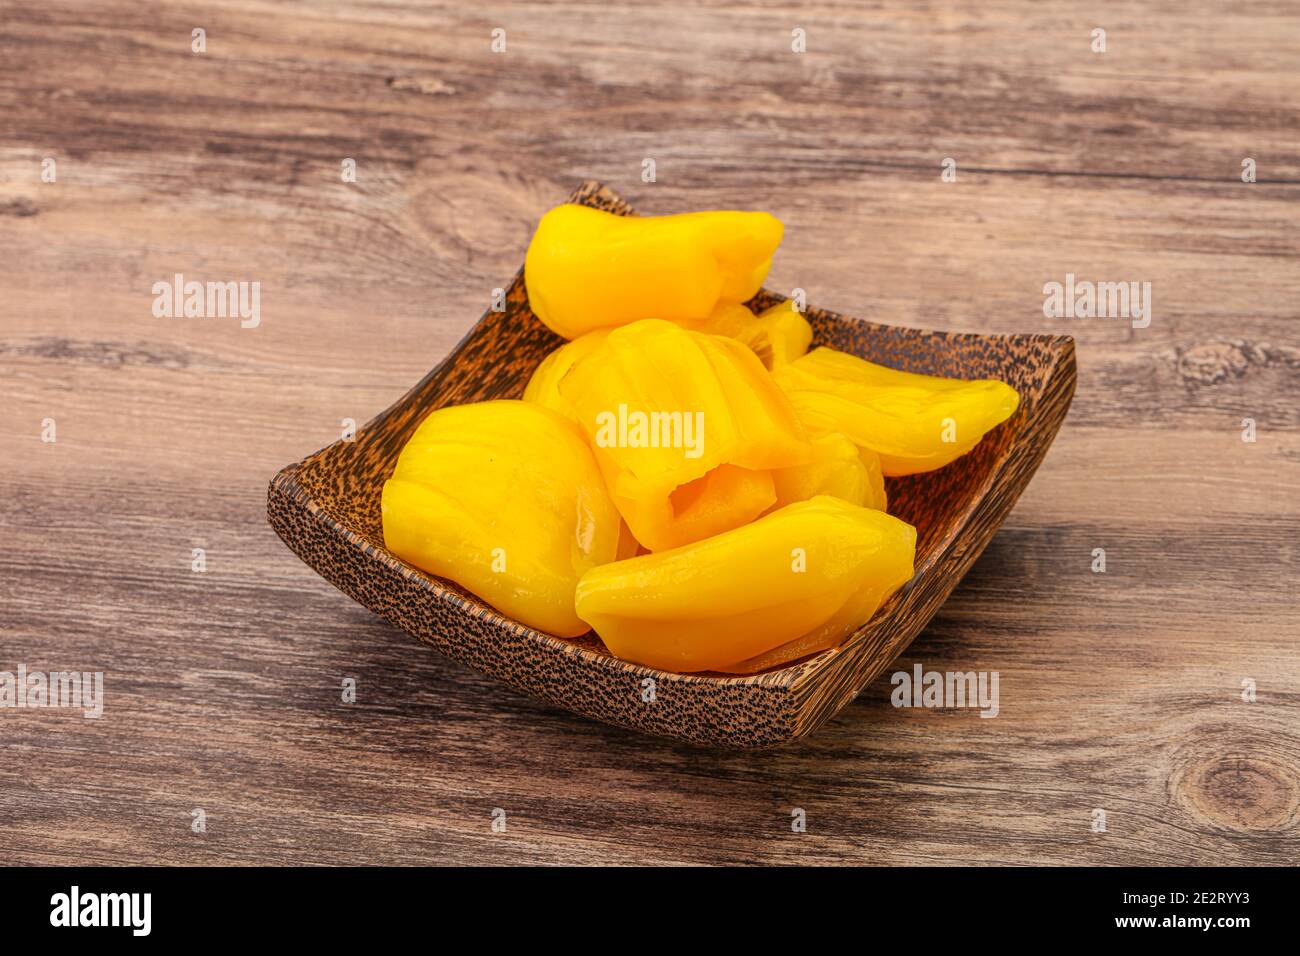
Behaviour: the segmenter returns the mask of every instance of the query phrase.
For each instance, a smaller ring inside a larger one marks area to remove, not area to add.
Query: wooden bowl
[[[444,361],[396,403],[358,431],[354,441],[336,443],[277,473],[269,486],[267,518],[293,552],[345,594],[447,656],[552,703],[610,723],[698,744],[729,748],[769,747],[810,733],[847,704],[910,644],[981,553],[1039,465],[1066,414],[1076,381],[1073,340],[1067,336],[950,334],[877,325],[809,307],[816,341],[898,369],[953,377],[1002,379],[1019,391],[1020,409],[970,453],[940,471],[888,481],[889,511],[918,527],[916,575],[843,645],[789,665],[751,676],[680,675],[613,658],[594,635],[569,641],[538,632],[504,616],[458,586],[411,567],[384,549],[379,496],[403,446],[427,412],[447,405],[519,396],[541,358],[563,341],[543,326],[529,309],[521,269],[508,290],[505,311],[487,313]],[[599,183],[588,182],[569,201],[632,215],[627,203]],[[750,305],[763,308],[782,298],[763,290]]]

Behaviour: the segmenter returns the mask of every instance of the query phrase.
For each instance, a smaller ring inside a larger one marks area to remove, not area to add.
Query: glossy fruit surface
[[[525,259],[525,281],[531,309],[544,324],[569,340],[595,329],[623,325],[640,319],[703,320],[721,303],[742,303],[759,290],[784,231],[781,222],[766,212],[708,211],[657,217],[625,217],[583,206],[565,203],[542,216]]]
[[[840,431],[857,445],[878,453],[885,476],[900,476],[933,470],[946,465],[972,449],[989,430],[1013,415],[1020,400],[1014,389],[1000,381],[990,379],[969,381],[909,373],[885,367],[824,346],[773,370],[773,376],[789,397],[803,426],[813,435]]]
[[[637,663],[685,673],[734,667],[799,639],[816,648],[832,646],[869,619],[879,605],[913,575],[915,528],[884,513],[824,496],[785,507],[745,526],[686,546],[593,568],[579,582],[576,597],[578,614],[594,627],[614,654]]]
[[[391,552],[419,569],[457,582],[504,613],[535,629],[566,637],[583,634],[590,628],[575,614],[574,597],[577,582],[585,571],[619,557],[621,524],[591,452],[574,424],[556,413],[522,401],[493,401],[438,409],[427,416],[400,453],[394,473],[381,491],[384,543]],[[633,553],[625,541],[621,553]]]
[[[812,454],[789,402],[753,353],[734,339],[687,330],[662,320],[643,320],[611,331],[602,344],[573,365],[557,387],[589,441],[616,506],[638,541],[654,552],[671,548],[742,525],[766,511],[776,500],[769,471],[807,462]]]

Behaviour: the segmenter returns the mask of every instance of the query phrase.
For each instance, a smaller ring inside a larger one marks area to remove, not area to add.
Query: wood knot
[[[36,216],[39,211],[37,206],[27,198],[21,198],[0,202],[0,215],[5,215],[23,218]]]
[[[1179,357],[1178,370],[1185,382],[1201,385],[1213,385],[1231,378],[1237,378],[1245,374],[1251,362],[1244,348],[1245,343],[1224,341],[1201,344],[1186,349]]]
[[[525,248],[536,225],[537,210],[546,208],[555,200],[541,198],[554,189],[549,183],[512,173],[505,175],[477,166],[446,162],[441,157],[418,161],[415,172],[418,185],[408,200],[408,207],[420,224],[424,249],[449,262],[461,263],[471,268],[503,272],[517,265],[506,258],[506,250]]]
[[[1244,376],[1252,366],[1261,367],[1283,366],[1293,368],[1300,366],[1300,350],[1292,347],[1278,347],[1266,342],[1254,343],[1243,340],[1220,340],[1195,345],[1179,351],[1177,361],[1178,373],[1186,384],[1206,386],[1214,385],[1227,380]]]
[[[1300,802],[1300,783],[1293,769],[1256,755],[1218,756],[1192,765],[1185,771],[1179,790],[1192,811],[1213,824],[1237,831],[1274,831],[1286,828],[1292,823]]]

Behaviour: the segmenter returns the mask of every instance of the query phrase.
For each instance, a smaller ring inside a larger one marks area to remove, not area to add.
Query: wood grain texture
[[[400,1],[381,5],[0,3],[0,517],[0,668],[105,670],[106,715],[96,722],[65,711],[0,710],[0,828],[10,860],[33,862],[813,862],[1286,863],[1300,858],[1300,672],[1295,588],[1300,507],[1300,267],[1295,226],[1300,183],[1300,14],[1280,3],[1103,5],[1091,12],[1057,1],[957,8],[899,3],[624,6],[499,3],[488,13]],[[716,755],[567,716],[427,652],[340,595],[286,552],[263,518],[266,479],[393,401],[458,342],[517,263],[539,212],[585,177],[607,180],[647,212],[730,206],[771,209],[788,228],[768,286],[807,288],[811,302],[886,324],[980,333],[1070,333],[1078,342],[1079,384],[1069,420],[1011,518],[898,666],[1000,671],[1001,713],[892,708],[883,678],[806,742],[767,753]],[[150,285],[180,271],[196,279],[261,281],[263,324],[152,318]],[[1153,282],[1153,323],[1044,319],[1042,284],[1065,276]],[[808,30],[808,53],[789,53],[792,28]],[[208,572],[190,572],[191,548],[207,548]],[[507,53],[488,50],[494,26],[508,29]],[[342,705],[339,684],[357,678],[359,702]],[[1240,182],[1242,158],[1258,160],[1258,183]],[[194,26],[208,30],[207,53],[189,51]],[[1095,26],[1109,31],[1105,55],[1088,48]],[[207,810],[208,832],[191,833],[191,809]],[[640,183],[642,159],[656,159],[657,183]],[[957,182],[940,181],[942,158],[957,159]],[[358,182],[340,182],[345,157],[357,159]],[[807,811],[808,832],[790,832],[794,807]],[[45,417],[57,420],[58,442],[40,442]],[[1258,441],[1241,442],[1242,418],[1257,421]],[[57,160],[57,182],[41,182],[42,159]],[[1107,573],[1089,570],[1096,547],[1106,548]],[[1094,807],[1107,810],[1107,832],[1091,831]]]

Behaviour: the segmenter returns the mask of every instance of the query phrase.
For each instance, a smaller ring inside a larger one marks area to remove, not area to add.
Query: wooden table
[[[103,718],[63,709],[0,709],[0,832],[7,860],[40,863],[683,863],[1293,863],[1300,858],[1300,667],[1296,562],[1300,511],[1300,260],[1300,7],[1165,1],[1082,12],[1069,2],[972,5],[496,3],[491,14],[429,3],[8,3],[0,9],[0,515],[0,669],[104,671]],[[898,668],[998,671],[1001,713],[893,708],[884,678],[807,742],[772,752],[722,755],[659,742],[558,712],[442,659],[347,600],[295,559],[265,524],[269,476],[389,405],[450,349],[519,265],[535,220],[583,178],[604,179],[648,212],[731,206],[770,209],[788,226],[769,286],[806,288],[811,303],[889,323],[984,332],[1067,332],[1078,339],[1080,380],[1070,419],[1010,521]],[[261,322],[154,317],[154,282],[186,279],[260,282]],[[1045,318],[1043,285],[1078,280],[1151,282],[1154,320]],[[357,680],[357,703],[341,702],[343,679]]]

